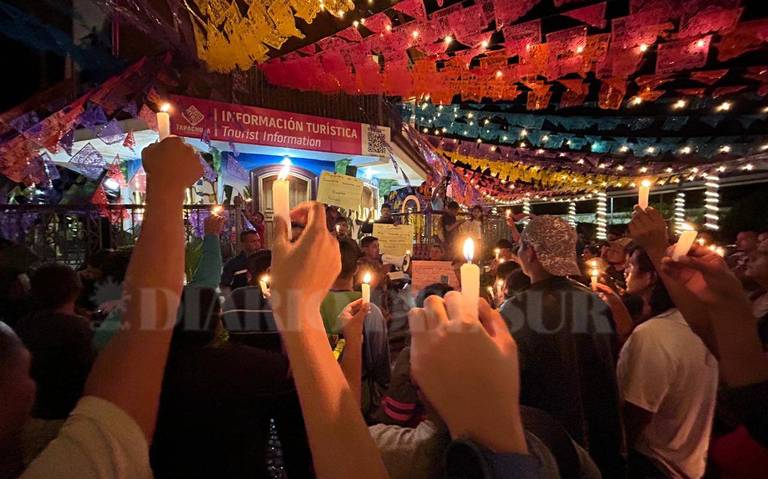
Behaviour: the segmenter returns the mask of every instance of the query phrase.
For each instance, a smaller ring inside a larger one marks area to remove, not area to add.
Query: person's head
[[[358,262],[361,255],[361,250],[355,242],[349,239],[341,239],[339,242],[339,246],[341,262],[341,270],[338,277],[339,279],[348,280],[352,280],[354,277],[357,270]]]
[[[30,374],[31,357],[29,353],[17,336],[5,323],[0,322],[0,395],[4,404],[0,408],[0,451],[18,441],[18,436],[29,417],[34,404],[36,389],[36,385]]]
[[[49,263],[38,268],[30,279],[32,297],[38,309],[45,310],[54,310],[73,306],[82,289],[82,284],[77,273],[71,267],[58,263]]]
[[[430,248],[430,261],[439,261],[444,260],[445,256],[445,252],[443,246],[438,243],[433,243]]]
[[[548,276],[557,276],[561,277],[580,274],[576,256],[576,245],[577,237],[574,228],[561,218],[549,215],[542,215],[531,218],[521,234],[521,241],[518,253],[522,270],[535,282]]]
[[[664,285],[655,269],[651,260],[645,251],[639,247],[634,247],[630,253],[625,274],[627,288],[625,293],[629,296],[639,296],[645,298],[650,308],[650,314],[653,316],[660,314],[669,309],[675,307]]]
[[[446,208],[446,212],[452,216],[456,216],[458,214],[459,208],[459,204],[455,201],[451,201],[447,203]]]
[[[531,282],[530,278],[520,269],[516,269],[509,274],[504,281],[504,297],[509,298],[513,297],[527,289],[530,286]]]
[[[745,273],[747,277],[753,280],[762,286],[768,289],[768,244],[761,243],[759,247],[751,254],[749,262],[747,264]]]
[[[627,253],[627,249],[631,243],[631,238],[619,238],[610,242],[607,248],[603,249],[603,254],[602,256],[605,261],[614,267],[623,268],[626,263],[628,258]]]
[[[82,280],[86,281],[90,280],[95,281],[102,279],[103,275],[103,267],[108,258],[113,253],[109,250],[103,249],[105,250],[100,250],[86,257],[86,259],[78,273]]]
[[[476,205],[474,206],[473,206],[470,213],[471,213],[471,218],[474,220],[482,220],[483,216],[483,210],[481,206],[477,205]]]
[[[252,254],[261,249],[262,245],[261,239],[257,231],[253,230],[247,230],[240,233],[240,241],[243,252],[247,255]]]
[[[246,260],[246,268],[248,272],[248,276],[249,284],[254,285],[259,285],[259,279],[264,275],[269,273],[271,262],[271,250],[260,250],[248,256]]]
[[[502,258],[507,261],[511,259],[514,253],[513,251],[514,247],[513,243],[506,239],[501,239],[496,242],[494,249],[499,251],[499,258]]]
[[[737,234],[736,245],[738,250],[749,254],[753,252],[757,247],[758,243],[758,239],[757,234],[753,231],[742,231]]]
[[[350,229],[349,224],[345,218],[340,216],[336,219],[334,228],[337,238],[345,238],[349,237]]]
[[[378,238],[371,236],[367,236],[362,239],[360,243],[362,251],[366,258],[373,260],[378,260],[380,256],[380,249],[379,242]]]
[[[381,218],[385,219],[389,219],[391,216],[391,205],[387,203],[383,203],[380,210],[381,216]]]
[[[453,286],[443,283],[433,283],[423,288],[418,294],[415,301],[416,307],[420,308],[424,308],[424,302],[426,298],[433,295],[443,297],[450,291],[454,290]]]
[[[588,261],[592,259],[600,257],[602,248],[600,245],[586,245],[582,251],[582,257],[583,261]]]
[[[252,215],[253,222],[256,224],[260,224],[264,223],[265,219],[264,215],[260,212],[258,211],[254,211]]]

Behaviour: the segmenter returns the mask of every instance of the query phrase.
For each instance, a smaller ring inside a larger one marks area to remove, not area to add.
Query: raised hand
[[[720,305],[739,298],[746,298],[743,288],[739,280],[728,267],[722,257],[705,247],[694,245],[687,255],[682,257],[676,262],[669,257],[662,258],[662,271],[700,301],[709,305]],[[672,247],[667,251],[671,254]]]
[[[656,209],[649,207],[644,210],[635,205],[632,219],[629,225],[629,235],[633,240],[650,254],[654,252],[663,253],[669,244],[667,236],[667,228],[665,220],[662,216]]]
[[[275,233],[271,267],[272,283],[271,288],[272,302],[278,324],[281,328],[300,329],[305,326],[301,318],[314,318],[323,299],[338,275],[341,268],[338,242],[327,229],[325,209],[321,203],[311,202],[302,205],[291,213],[292,220],[306,220],[305,226],[299,237],[292,244],[288,238],[288,226],[282,218],[276,218]],[[298,319],[300,324],[286,324],[285,320],[290,317]],[[313,315],[301,315],[302,311],[311,311]],[[314,320],[312,326],[322,328],[322,321],[317,325]]]
[[[359,299],[347,305],[338,316],[342,327],[343,334],[345,338],[353,338],[358,337],[362,334],[364,322],[366,316],[370,310],[370,303],[364,303],[362,299]]]
[[[204,173],[197,153],[193,147],[184,143],[180,137],[169,137],[158,143],[151,144],[142,151],[142,163],[148,177],[148,186],[153,183],[166,191],[177,193],[194,184]]]
[[[482,299],[479,304],[479,320],[464,310],[462,295],[457,292],[449,292],[444,299],[436,296],[427,297],[424,308],[413,308],[409,313],[410,330],[412,335],[411,366],[414,379],[446,423],[453,437],[467,437],[497,452],[527,453],[519,412],[519,374],[517,346],[499,313],[493,309]]]
[[[205,218],[204,223],[204,235],[213,235],[217,236],[221,235],[226,219],[222,216],[212,214]]]

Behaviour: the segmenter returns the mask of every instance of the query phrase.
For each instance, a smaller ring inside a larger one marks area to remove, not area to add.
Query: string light
[[[520,133],[520,136],[523,137],[527,136],[528,133],[526,129],[522,129]]]
[[[726,171],[726,167],[725,166],[721,166],[717,168],[717,171],[722,173]]]
[[[754,167],[752,164],[747,164],[743,166],[742,165],[741,169],[747,171],[752,171]]]
[[[630,102],[633,105],[639,105],[643,102],[642,98],[638,96],[633,96]]]
[[[487,48],[489,44],[487,40],[483,40],[481,43],[481,47],[483,48]]]
[[[691,153],[691,147],[689,146],[685,146],[679,150],[681,154],[687,154]]]
[[[448,45],[450,45],[453,41],[453,39],[450,35],[445,37],[444,42]]]
[[[645,43],[641,43],[639,46],[639,48],[641,52],[645,52],[649,49],[649,45]]]
[[[599,191],[597,194],[597,199],[596,222],[597,226],[596,231],[596,236],[598,240],[607,240],[607,200],[605,191]]]
[[[531,209],[530,200],[527,196],[523,201],[523,206],[522,211],[525,216],[527,217],[520,222],[524,225],[527,225],[528,221],[528,217],[529,217],[531,213]]]
[[[577,45],[576,52],[578,53],[582,53],[584,51],[584,47],[583,45],[579,45],[578,47]]]
[[[496,78],[501,78],[503,76],[503,72],[501,70],[497,70],[495,74]]]
[[[675,200],[674,214],[675,230],[679,236],[687,227],[685,220],[685,204],[686,200],[684,192],[681,191],[677,193]]]
[[[718,105],[716,109],[718,111],[729,111],[732,105],[730,102],[726,101],[725,101]]]
[[[353,26],[356,28],[358,28],[360,24],[361,23],[357,20],[353,21]]]
[[[706,188],[705,193],[705,228],[712,230],[719,230],[719,177],[716,175],[707,175],[705,178],[705,184]]]
[[[630,148],[626,145],[622,145],[619,149],[620,152],[627,152],[629,149]]]
[[[644,166],[639,169],[640,174],[641,173],[646,173],[648,170],[648,168]]]
[[[568,211],[568,220],[567,220],[570,225],[575,228],[576,226],[576,204],[573,200],[569,202]]]
[[[542,141],[547,142],[549,140],[549,136],[548,135],[544,135],[542,138]]]
[[[685,100],[681,99],[678,100],[671,106],[675,109],[681,109],[686,107],[687,103]]]
[[[623,165],[619,165],[616,167],[617,171],[623,171],[624,169]]]
[[[418,38],[419,34],[419,31],[417,30],[413,30],[411,34],[414,39]]]
[[[721,145],[720,151],[724,153],[728,153],[731,151],[731,147],[728,145],[723,145],[722,147]]]

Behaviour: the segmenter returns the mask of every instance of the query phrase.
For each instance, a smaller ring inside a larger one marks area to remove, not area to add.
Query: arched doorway
[[[252,190],[256,209],[265,215],[266,229],[266,243],[268,247],[272,237],[274,210],[272,202],[272,187],[282,166],[278,164],[256,169],[251,171]],[[317,175],[308,170],[297,167],[291,167],[291,172],[289,177],[290,189],[290,207],[293,208],[302,202],[311,200],[316,196],[317,182]]]

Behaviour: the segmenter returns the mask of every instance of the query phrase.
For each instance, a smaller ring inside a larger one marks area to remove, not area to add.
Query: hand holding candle
[[[171,107],[169,103],[163,103],[160,108],[160,110],[156,114],[157,125],[159,136],[159,140],[161,141],[170,136],[170,123],[169,112]]]
[[[370,296],[371,288],[370,284],[372,279],[370,272],[366,272],[363,277],[363,282],[361,286],[362,298],[364,304],[370,303]]]
[[[265,298],[269,298],[270,296],[270,292],[269,283],[270,279],[269,275],[264,274],[266,275],[262,275],[259,279],[259,284],[262,294]]]
[[[644,210],[648,208],[649,202],[649,195],[650,191],[651,183],[648,179],[643,179],[640,184],[638,199],[638,205],[640,209]]]
[[[681,234],[673,250],[672,259],[676,261],[683,256],[687,255],[690,249],[693,245],[696,239],[698,233],[690,224],[686,223],[684,225],[684,230]]]
[[[478,315],[478,306],[480,286],[480,270],[477,264],[472,264],[474,252],[474,243],[471,238],[467,238],[464,243],[463,250],[467,263],[461,266],[460,270],[461,286],[461,291],[466,309],[467,313],[476,319]]]

